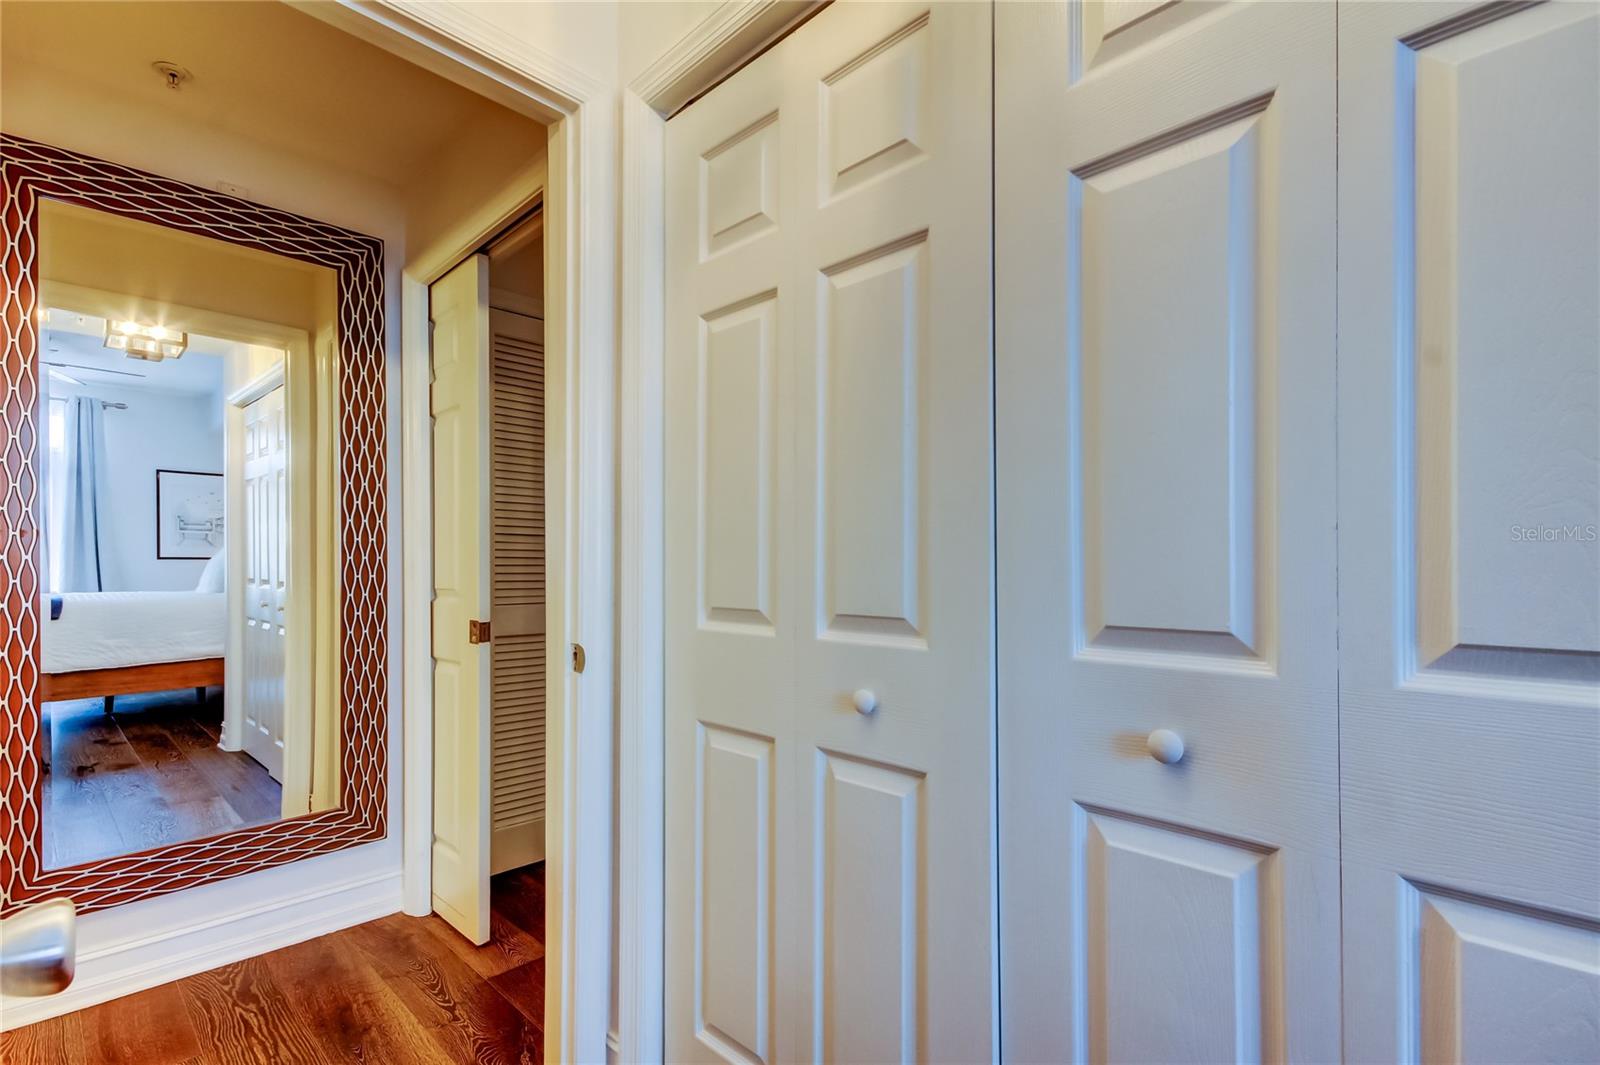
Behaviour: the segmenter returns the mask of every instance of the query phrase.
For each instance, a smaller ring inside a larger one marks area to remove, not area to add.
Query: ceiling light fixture
[[[187,333],[157,325],[147,325],[128,320],[107,320],[104,346],[109,349],[123,351],[128,357],[157,362],[181,357],[187,348]]]

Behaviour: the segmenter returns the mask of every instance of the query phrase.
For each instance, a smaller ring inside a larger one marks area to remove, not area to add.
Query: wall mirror
[[[34,898],[68,893],[85,909],[116,904],[379,837],[384,833],[384,499],[382,243],[342,229],[8,135],[0,144],[5,202],[5,447],[7,742],[0,754],[0,791],[6,835],[0,885],[6,910]]]

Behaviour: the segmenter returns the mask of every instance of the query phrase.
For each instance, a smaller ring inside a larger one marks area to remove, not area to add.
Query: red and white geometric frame
[[[0,132],[0,234],[4,283],[0,424],[0,682],[5,708],[0,749],[0,916],[42,898],[71,897],[82,912],[127,903],[383,838],[386,833],[387,598],[384,284],[381,240],[189,184]],[[37,206],[46,197],[331,267],[337,274],[339,330],[338,495],[341,704],[343,741],[341,807],[212,837],[59,869],[42,868],[42,769],[35,741],[40,731],[39,428]]]

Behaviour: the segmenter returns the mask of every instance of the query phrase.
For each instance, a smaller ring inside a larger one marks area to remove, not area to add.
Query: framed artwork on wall
[[[156,510],[157,520],[156,553],[158,559],[209,559],[223,543],[225,486],[223,474],[176,470],[158,469],[156,473]]]

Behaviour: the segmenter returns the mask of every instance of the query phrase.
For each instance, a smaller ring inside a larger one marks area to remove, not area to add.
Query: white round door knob
[[[853,694],[853,701],[855,709],[863,715],[870,715],[878,708],[878,699],[873,691],[864,688],[856,690]]]
[[[1159,728],[1149,733],[1146,745],[1151,756],[1163,764],[1174,765],[1181,761],[1184,756],[1185,750],[1183,739],[1175,732],[1169,729]]]

